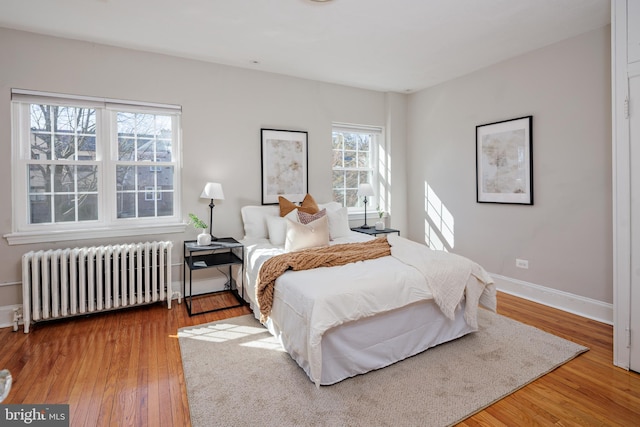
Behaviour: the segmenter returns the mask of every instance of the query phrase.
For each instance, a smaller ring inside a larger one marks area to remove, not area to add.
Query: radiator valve
[[[23,318],[22,308],[21,307],[17,307],[13,309],[13,331],[16,332],[18,331],[18,327],[19,323]]]

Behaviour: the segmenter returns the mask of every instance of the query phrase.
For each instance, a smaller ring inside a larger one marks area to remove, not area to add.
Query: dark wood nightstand
[[[399,237],[400,233],[400,230],[390,228],[386,228],[382,230],[378,230],[374,227],[368,228],[354,227],[356,228],[351,228],[351,230],[357,232],[374,236],[381,234],[397,233]]]

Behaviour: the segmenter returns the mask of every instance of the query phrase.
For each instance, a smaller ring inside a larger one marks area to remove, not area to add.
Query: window
[[[181,224],[179,199],[180,107],[138,103],[17,90],[12,90],[13,131],[13,233],[7,237],[10,243],[26,243],[49,240],[47,234],[55,233],[59,241],[63,230],[69,239],[124,235],[146,233],[150,230],[172,232],[157,228]],[[31,241],[20,240],[23,234],[29,234]]]
[[[334,124],[332,135],[333,161],[333,175],[332,179],[333,193],[333,200],[338,202],[354,211],[360,211],[364,207],[363,198],[357,196],[358,186],[362,183],[369,183],[377,189],[378,167],[378,148],[382,142],[382,129],[377,127],[357,126]],[[368,198],[368,207],[375,209],[378,201],[377,196]]]

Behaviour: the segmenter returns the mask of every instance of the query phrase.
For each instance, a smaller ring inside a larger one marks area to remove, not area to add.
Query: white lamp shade
[[[375,196],[374,191],[372,185],[367,183],[364,183],[359,185],[357,195],[360,196]]]
[[[224,195],[222,187],[220,183],[208,182],[205,186],[200,196],[201,198],[221,200],[224,200]]]

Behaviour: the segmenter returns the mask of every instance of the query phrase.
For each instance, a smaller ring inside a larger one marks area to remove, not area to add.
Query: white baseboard
[[[21,304],[14,305],[0,306],[0,328],[12,327],[13,325],[14,314],[14,310],[21,307]]]
[[[606,303],[558,290],[515,279],[495,274],[491,274],[498,290],[503,292],[555,308],[584,317],[601,322],[606,324],[613,325],[613,304]]]

